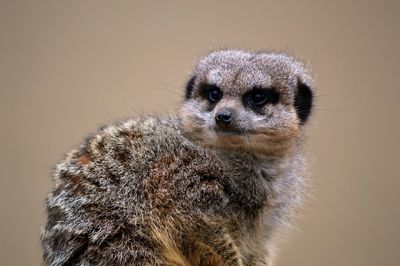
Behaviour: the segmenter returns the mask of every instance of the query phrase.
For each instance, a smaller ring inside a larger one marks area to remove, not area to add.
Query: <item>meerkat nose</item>
[[[227,126],[231,124],[232,120],[232,114],[230,110],[226,109],[221,109],[215,116],[215,120],[217,124],[217,125],[222,126]]]

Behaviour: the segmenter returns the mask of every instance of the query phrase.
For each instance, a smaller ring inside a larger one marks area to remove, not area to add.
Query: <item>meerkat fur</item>
[[[48,219],[41,236],[44,265],[271,265],[274,255],[274,243],[279,231],[289,223],[303,197],[305,169],[303,155],[304,127],[310,115],[313,102],[313,85],[307,69],[302,63],[283,53],[254,52],[241,50],[219,50],[211,53],[199,60],[186,88],[186,95],[178,113],[161,116],[143,116],[103,128],[89,138],[77,149],[70,152],[54,171],[54,187],[46,201]]]

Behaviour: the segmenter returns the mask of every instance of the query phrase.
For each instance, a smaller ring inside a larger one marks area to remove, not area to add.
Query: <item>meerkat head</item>
[[[186,86],[186,96],[180,114],[184,130],[194,139],[206,145],[219,148],[240,149],[262,154],[278,155],[287,151],[300,136],[302,126],[306,123],[311,111],[313,100],[313,94],[311,86],[311,79],[303,65],[289,56],[281,53],[259,53],[237,50],[224,50],[213,52],[199,61],[192,77]]]

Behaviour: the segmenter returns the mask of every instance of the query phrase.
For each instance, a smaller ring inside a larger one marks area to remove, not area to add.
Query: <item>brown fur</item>
[[[200,60],[194,72],[193,86],[188,89],[187,96],[177,116],[144,116],[104,128],[91,137],[76,150],[70,152],[54,171],[55,187],[46,200],[48,219],[41,236],[45,265],[207,265],[211,266],[234,265],[270,265],[274,252],[274,241],[278,232],[288,223],[302,197],[304,172],[302,150],[303,126],[310,110],[311,82],[304,66],[287,55],[281,54],[227,50],[212,53]],[[246,106],[245,95],[255,87],[274,88],[279,95],[279,102],[269,102],[257,109]],[[211,104],[199,85],[209,82],[221,89],[222,100]],[[232,123],[225,127],[216,124],[215,115],[228,106],[233,113]]]

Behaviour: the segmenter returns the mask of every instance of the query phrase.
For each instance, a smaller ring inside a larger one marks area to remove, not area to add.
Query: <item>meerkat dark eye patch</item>
[[[194,88],[194,84],[195,82],[196,76],[194,76],[187,82],[186,86],[186,90],[185,99],[187,100],[191,98],[192,96],[192,92]]]
[[[243,100],[244,104],[252,108],[259,108],[267,104],[275,104],[280,101],[279,100],[279,94],[274,88],[270,88],[254,87],[253,89],[248,92],[243,96]]]
[[[209,84],[204,84],[206,83],[200,85],[200,87],[199,92],[200,90],[200,95],[205,99],[206,99],[211,103],[215,103],[219,101],[222,97],[222,93],[219,87],[215,85]]]
[[[313,101],[313,93],[309,86],[299,81],[298,80],[297,92],[295,97],[295,101],[294,106],[295,108],[301,124],[304,124],[308,118],[311,112]]]

